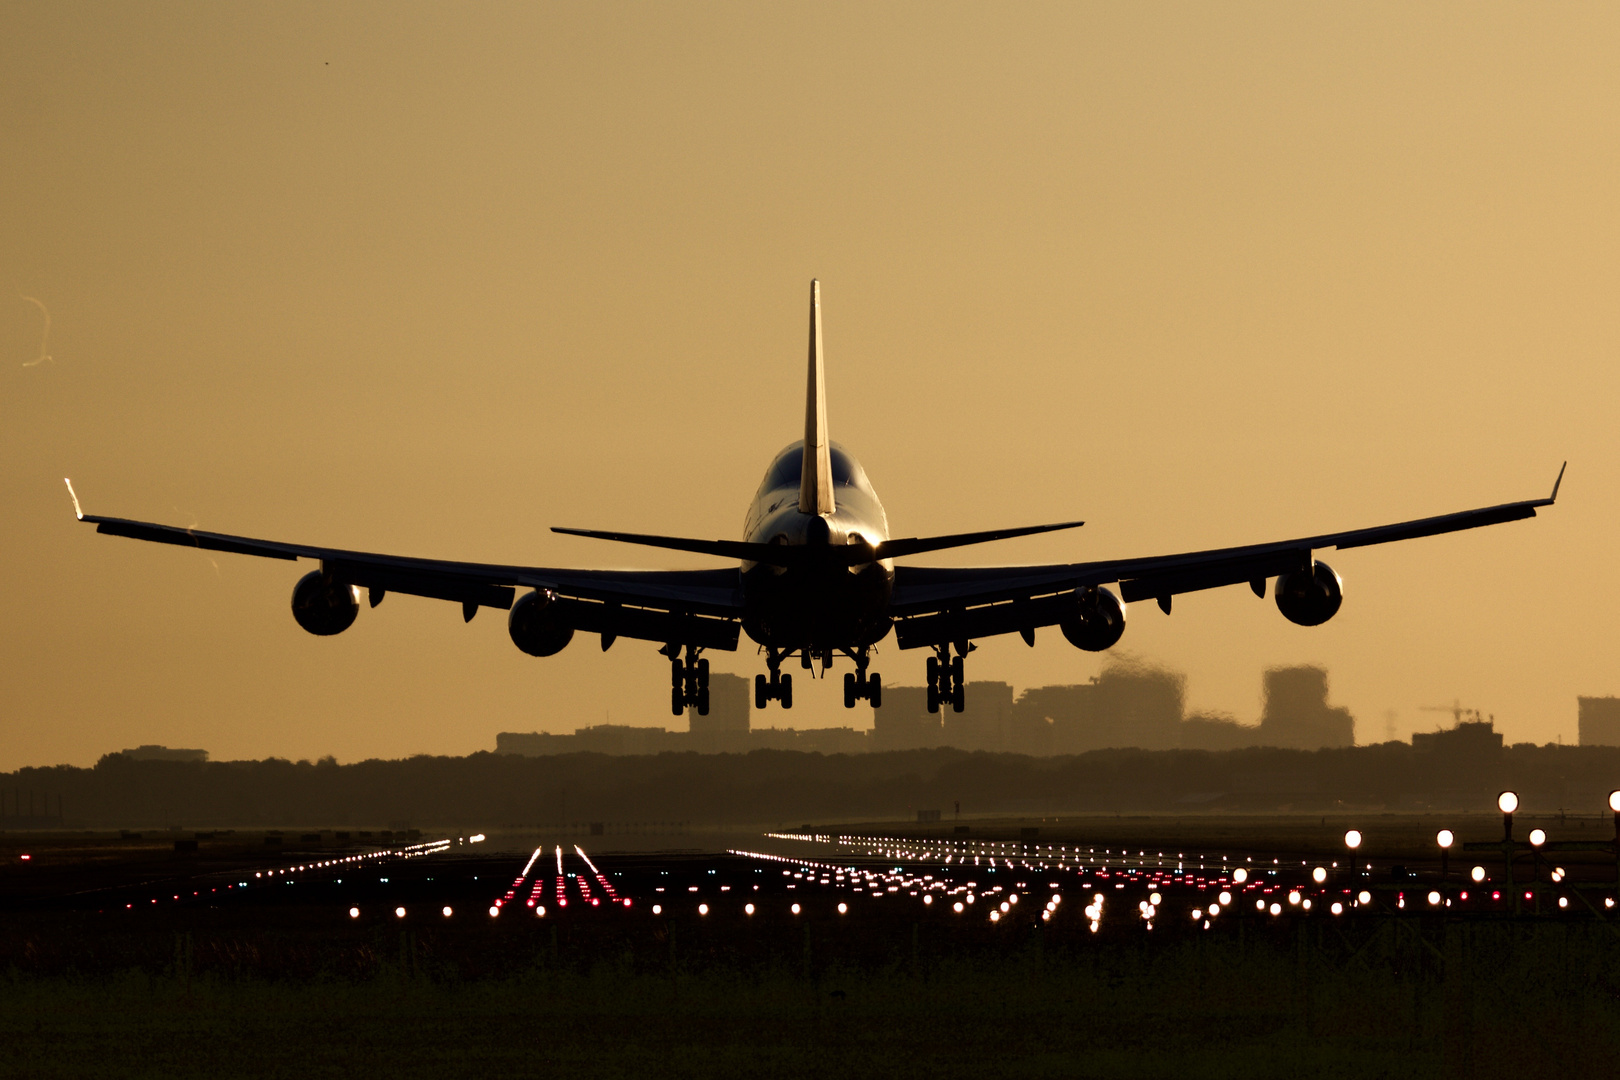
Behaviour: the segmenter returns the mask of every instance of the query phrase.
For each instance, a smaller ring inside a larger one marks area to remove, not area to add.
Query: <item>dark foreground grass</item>
[[[324,973],[295,978],[193,970],[183,936],[170,965],[78,974],[11,969],[0,981],[0,1075],[35,1077],[643,1077],[1357,1077],[1591,1077],[1616,1075],[1620,1050],[1620,940],[1602,924],[1404,924],[1391,920],[1349,938],[1306,926],[1290,933],[1181,936],[1126,934],[1059,948],[1037,936],[999,951],[897,948],[881,963],[779,951],[743,961],[603,948],[595,961],[542,948],[498,976],[467,978],[399,956],[361,977]]]

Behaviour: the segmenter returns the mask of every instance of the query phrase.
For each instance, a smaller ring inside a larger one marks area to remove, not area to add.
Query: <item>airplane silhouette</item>
[[[828,438],[819,283],[812,280],[804,437],[774,456],[749,509],[742,540],[711,540],[559,527],[554,532],[737,559],[736,567],[693,571],[620,571],[496,565],[413,558],[269,541],[108,517],[78,515],[101,533],[246,555],[321,563],[296,583],[291,602],[297,624],[314,635],[336,635],[354,624],[362,589],[374,608],[392,591],[460,603],[469,622],[482,606],[508,610],[509,635],[520,650],[537,658],[556,654],[579,632],[599,634],[603,651],[621,637],[657,642],[671,666],[671,712],[709,711],[707,650],[736,651],[743,631],[763,648],[768,674],[755,675],[755,707],[793,706],[792,678],[781,666],[795,656],[807,671],[819,662],[823,675],[840,655],[855,665],[844,677],[844,707],[864,699],[879,708],[883,684],[869,668],[874,647],[892,631],[901,650],[927,648],[928,711],[964,709],[964,660],[978,638],[1018,632],[1032,646],[1036,628],[1056,625],[1071,644],[1088,652],[1110,649],[1124,633],[1128,603],[1153,599],[1167,615],[1176,594],[1242,583],[1264,598],[1269,578],[1280,613],[1299,626],[1319,626],[1339,611],[1343,597],[1341,577],[1313,554],[1434,535],[1526,518],[1555,502],[1563,467],[1548,497],[1362,529],[1253,545],[1145,558],[1030,566],[939,568],[895,564],[896,558],[1081,526],[1079,521],[931,537],[891,538],[883,505],[857,459]]]

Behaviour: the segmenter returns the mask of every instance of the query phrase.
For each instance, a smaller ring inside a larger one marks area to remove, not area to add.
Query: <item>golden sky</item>
[[[550,660],[520,654],[493,610],[464,626],[456,605],[396,595],[335,640],[305,635],[287,609],[300,566],[101,537],[74,521],[61,477],[71,475],[89,512],[400,554],[547,565],[710,566],[716,561],[549,534],[552,524],[732,538],[769,456],[800,435],[807,280],[822,279],[831,430],[866,465],[899,536],[1085,518],[1084,529],[914,560],[956,564],[1131,557],[1294,536],[1545,495],[1561,460],[1571,460],[1559,505],[1532,522],[1327,556],[1347,581],[1344,610],[1324,628],[1296,628],[1241,586],[1132,608],[1123,651],[1186,672],[1191,706],[1257,720],[1262,669],[1280,663],[1324,663],[1364,742],[1433,727],[1453,699],[1493,714],[1510,741],[1575,741],[1576,695],[1619,693],[1620,504],[1613,418],[1620,394],[1620,10],[1609,4],[566,4],[73,4],[53,0],[0,7],[0,724],[0,766],[81,762],[138,742],[203,747],[222,757],[464,753],[492,747],[495,733],[612,722],[669,725],[666,665],[649,644],[623,640],[605,655],[588,636]],[[1104,662],[1044,630],[1032,651],[1015,636],[983,642],[968,675],[1026,686],[1087,680]],[[829,680],[755,724],[869,724]],[[921,683],[925,656],[888,643],[874,666],[891,683]],[[747,647],[714,666],[752,676],[764,663]]]

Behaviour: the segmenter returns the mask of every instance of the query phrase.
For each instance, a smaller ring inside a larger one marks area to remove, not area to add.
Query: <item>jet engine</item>
[[[1125,605],[1109,590],[1097,587],[1076,589],[1074,596],[1075,607],[1071,614],[1059,623],[1061,631],[1071,644],[1085,651],[1104,651],[1119,641],[1125,629],[1126,619]]]
[[[354,623],[359,610],[359,589],[354,586],[335,582],[320,571],[312,571],[297,582],[292,597],[292,610],[297,623],[309,633],[320,636],[331,636],[342,632]]]
[[[1324,623],[1334,616],[1343,604],[1342,579],[1325,563],[1317,562],[1309,569],[1298,570],[1278,578],[1275,587],[1275,598],[1278,609],[1291,622],[1304,626],[1315,626]]]
[[[563,623],[555,606],[556,595],[548,591],[536,590],[522,596],[512,605],[508,622],[510,636],[516,646],[527,654],[538,657],[550,656],[559,652],[570,643],[574,633],[573,628]]]

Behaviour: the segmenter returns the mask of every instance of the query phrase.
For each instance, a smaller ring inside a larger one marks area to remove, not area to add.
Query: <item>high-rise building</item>
[[[709,715],[700,715],[694,706],[687,709],[691,748],[703,752],[729,751],[739,752],[748,750],[751,709],[749,680],[733,674],[715,673],[709,676]]]
[[[1286,748],[1313,749],[1354,746],[1354,719],[1346,708],[1328,706],[1328,674],[1325,668],[1313,666],[1270,668],[1264,675],[1264,709],[1255,744]]]
[[[1578,739],[1580,745],[1620,746],[1620,697],[1578,697]]]
[[[1046,744],[1034,753],[1071,754],[1106,748],[1165,749],[1179,747],[1185,692],[1184,677],[1161,669],[1117,664],[1086,684],[1031,688],[1018,698],[1016,728],[1027,743],[1040,735],[1034,722],[1038,717],[1047,723]]]

